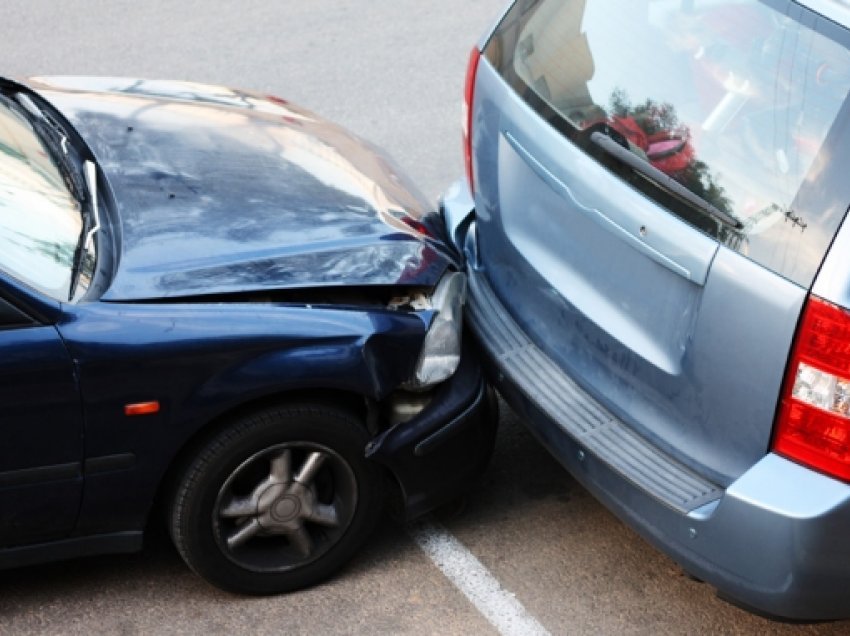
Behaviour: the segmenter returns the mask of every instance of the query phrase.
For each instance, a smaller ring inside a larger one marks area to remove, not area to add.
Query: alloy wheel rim
[[[324,555],[342,538],[352,521],[358,498],[356,479],[350,466],[339,454],[327,447],[309,442],[289,442],[266,448],[254,454],[232,471],[219,490],[213,510],[213,529],[216,542],[227,558],[242,568],[254,571],[283,571],[307,565]]]

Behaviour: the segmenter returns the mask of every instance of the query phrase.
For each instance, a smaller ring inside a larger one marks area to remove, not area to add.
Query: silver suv
[[[850,617],[850,228],[843,222],[850,200],[850,40],[848,3],[835,0],[518,0],[472,52],[467,79],[465,134],[468,182],[456,185],[444,198],[443,210],[449,235],[466,256],[470,278],[469,320],[503,396],[561,463],[618,515],[687,570],[740,604],[773,615],[802,619]]]

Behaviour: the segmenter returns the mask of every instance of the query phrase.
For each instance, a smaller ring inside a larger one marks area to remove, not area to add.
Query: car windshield
[[[74,257],[83,227],[83,221],[80,204],[72,195],[65,183],[61,173],[25,116],[6,100],[0,100],[0,269],[20,281],[58,300],[67,300],[70,292]]]
[[[523,13],[507,71],[523,95],[532,94],[545,105],[552,121],[580,145],[608,165],[641,162],[631,183],[694,225],[754,259],[784,272],[789,269],[774,263],[788,260],[788,247],[812,243],[827,245],[846,208],[812,213],[800,198],[808,183],[815,183],[834,151],[828,144],[850,88],[850,55],[843,30],[783,0],[611,0],[593,3],[586,0],[537,0]]]

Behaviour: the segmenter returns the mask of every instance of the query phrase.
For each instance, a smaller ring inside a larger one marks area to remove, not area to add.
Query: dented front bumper
[[[416,517],[453,498],[463,491],[486,467],[494,446],[498,417],[496,402],[492,392],[485,381],[475,353],[470,346],[465,345],[458,369],[452,377],[436,388],[428,404],[411,419],[397,423],[381,433],[367,445],[366,457],[387,468],[397,481],[401,491],[403,515],[407,518]]]

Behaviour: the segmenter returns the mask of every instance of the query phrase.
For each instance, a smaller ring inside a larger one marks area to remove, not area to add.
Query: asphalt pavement
[[[387,150],[432,201],[462,172],[460,145],[460,106],[465,67],[470,47],[503,9],[503,0],[375,0],[371,2],[338,0],[161,1],[95,0],[3,0],[0,28],[1,74],[14,77],[58,74],[123,76],[176,79],[232,85],[280,95],[344,125]],[[490,470],[464,500],[439,512],[432,521],[490,577],[496,604],[512,599],[532,623],[553,634],[598,633],[636,634],[751,633],[850,634],[850,622],[790,626],[754,616],[719,600],[711,588],[686,576],[676,565],[619,522],[563,471],[504,406],[499,440]],[[480,634],[497,633],[498,622],[472,601],[417,543],[414,531],[384,519],[373,539],[353,563],[328,583],[303,592],[272,598],[245,598],[221,592],[204,583],[184,566],[163,532],[155,532],[141,554],[93,558],[0,572],[0,634]]]

